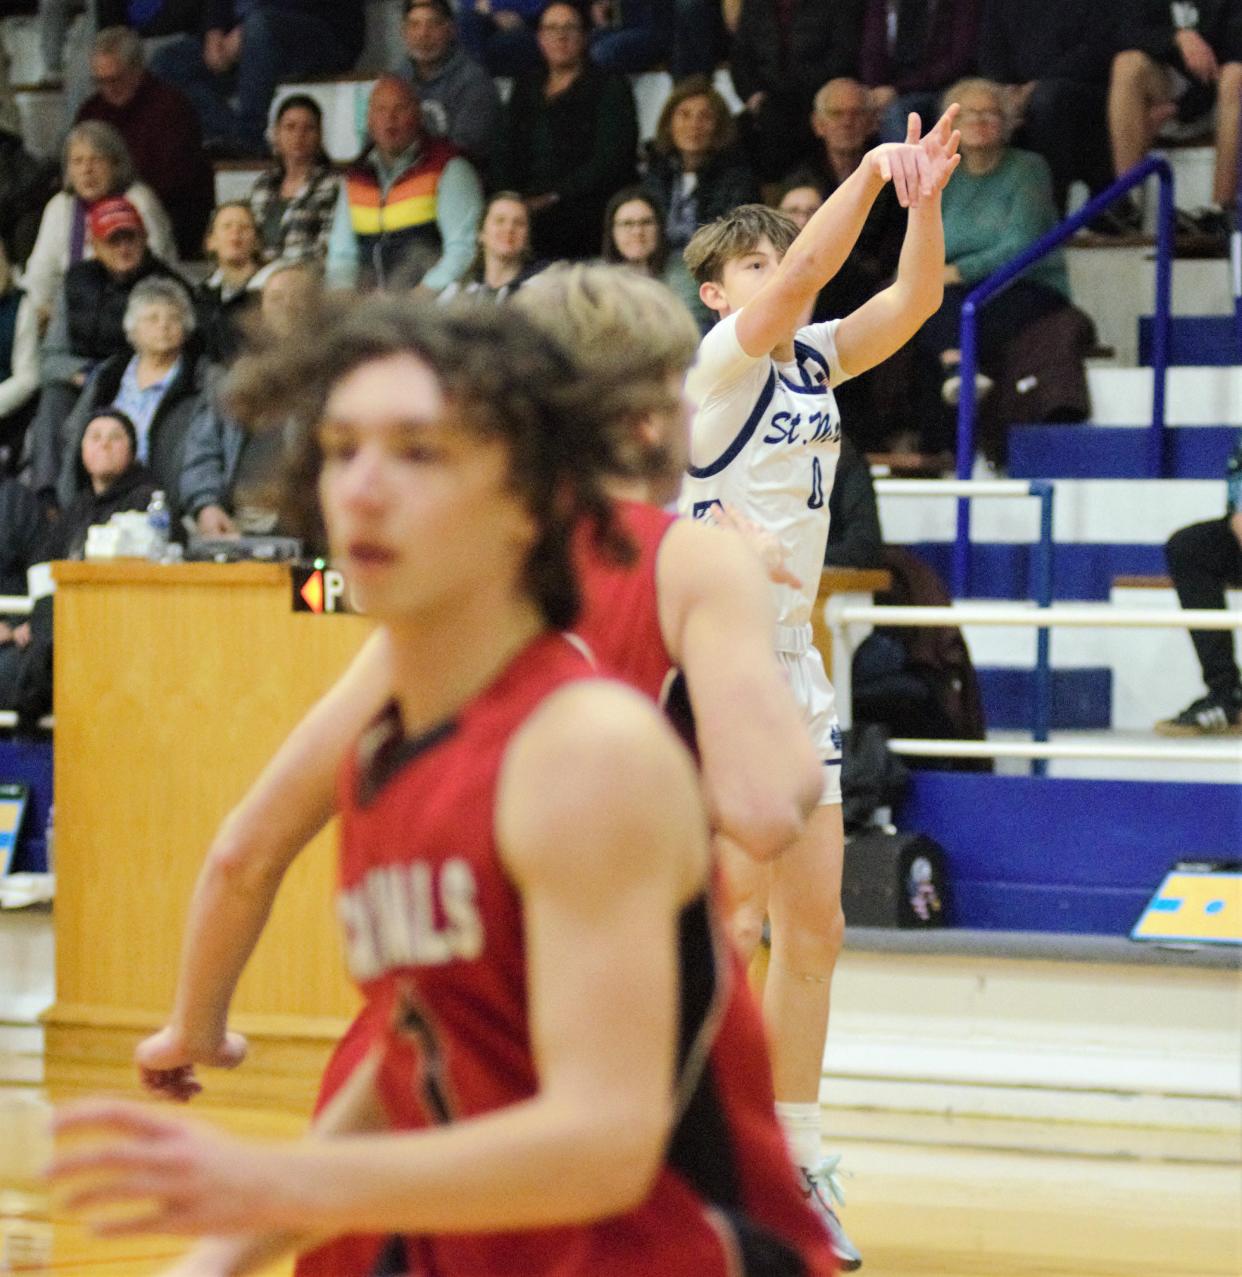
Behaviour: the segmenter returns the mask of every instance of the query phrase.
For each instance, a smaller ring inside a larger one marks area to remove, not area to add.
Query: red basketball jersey
[[[601,670],[629,684],[661,704],[674,664],[666,649],[660,623],[656,577],[657,557],[667,531],[678,518],[653,505],[621,500],[615,507],[621,527],[637,553],[628,565],[611,562],[598,552],[585,525],[577,530],[574,559],[582,594],[582,612],[574,631],[587,643]]]
[[[531,1097],[539,1086],[529,1038],[524,931],[520,898],[504,868],[494,838],[497,779],[509,742],[546,695],[591,673],[585,658],[559,635],[537,639],[455,719],[416,742],[404,738],[395,708],[381,716],[343,772],[340,911],[349,963],[369,1002],[363,1020],[382,1050],[379,1089],[394,1129],[417,1130],[502,1109]],[[666,1157],[646,1200],[633,1211],[587,1225],[486,1235],[393,1238],[374,1267],[336,1270],[432,1277],[767,1277],[825,1277],[835,1271],[826,1235],[801,1198],[777,1123],[763,1032],[740,965],[721,934],[705,894],[683,910],[680,925],[680,1026],[674,1127]]]

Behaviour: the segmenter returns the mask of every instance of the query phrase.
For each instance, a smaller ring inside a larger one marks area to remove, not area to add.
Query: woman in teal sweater
[[[938,313],[929,320],[916,339],[928,370],[947,403],[955,405],[960,384],[956,369],[960,360],[959,331],[962,303],[975,286],[1023,251],[1057,223],[1048,165],[1040,155],[1008,146],[1010,128],[1002,87],[984,79],[968,79],[950,88],[944,101],[959,101],[962,164],[942,196],[946,252],[944,301]],[[1035,263],[1021,278],[977,311],[977,346],[980,368],[994,367],[1004,349],[1028,324],[1069,303],[1069,285],[1063,254],[1058,250]],[[979,390],[991,388],[990,379],[980,376]]]

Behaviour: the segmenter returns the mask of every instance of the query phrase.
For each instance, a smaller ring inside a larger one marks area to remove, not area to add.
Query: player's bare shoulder
[[[553,692],[523,724],[507,748],[498,785],[496,808],[496,834],[502,860],[519,885],[527,878],[547,878],[565,870],[580,874],[587,860],[606,877],[667,873],[678,899],[688,899],[704,886],[708,860],[707,821],[694,762],[657,709],[646,697],[616,681],[599,678],[575,682]]]

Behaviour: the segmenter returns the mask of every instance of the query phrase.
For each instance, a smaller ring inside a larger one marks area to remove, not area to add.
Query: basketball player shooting
[[[809,1199],[820,1210],[843,1267],[857,1268],[862,1260],[838,1221],[830,1196],[839,1196],[830,1164],[821,1164],[819,1090],[828,1022],[831,979],[845,930],[840,898],[843,847],[840,780],[841,740],[832,689],[811,639],[810,622],[829,528],[829,501],[842,429],[831,387],[872,368],[900,348],[938,308],[943,297],[944,244],[939,195],[959,162],[954,105],[921,142],[918,116],[911,115],[906,143],[874,148],[799,233],[789,219],[761,205],[745,205],[695,233],[684,255],[705,303],[718,317],[687,380],[687,394],[697,404],[682,511],[709,520],[733,511],[777,537],[799,586],[773,585],[778,613],[777,649],[824,765],[821,801],[800,839],[770,866],[724,847],[732,899],[734,933],[743,952],[754,953],[766,916],[770,920],[771,958],[764,991],[764,1007],[771,1037],[778,1110]],[[910,214],[895,282],[842,320],[809,325],[812,304],[851,251],[877,195],[889,180]]]

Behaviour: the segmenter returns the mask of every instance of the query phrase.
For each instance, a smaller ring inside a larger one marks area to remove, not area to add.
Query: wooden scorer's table
[[[164,1023],[171,1006],[186,911],[198,870],[216,828],[307,708],[347,665],[371,625],[358,616],[293,613],[289,567],[263,564],[154,564],[122,561],[55,565],[56,1002],[45,1018],[47,1075],[50,1086],[129,1087],[136,1083],[131,1054],[140,1036]],[[228,1101],[308,1104],[325,1056],[357,1006],[344,969],[332,906],[335,860],[335,825],[313,841],[284,880],[275,910],[238,989],[231,1023],[251,1039],[251,1057],[238,1073],[212,1075],[207,1094]]]

